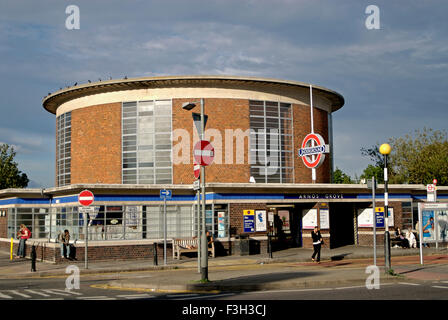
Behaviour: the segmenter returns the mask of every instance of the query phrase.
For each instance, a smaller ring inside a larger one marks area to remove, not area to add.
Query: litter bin
[[[250,240],[249,241],[249,236],[244,234],[239,234],[241,235],[236,236],[237,241],[238,239],[239,245],[239,250],[240,256],[250,255],[250,248],[249,244]]]

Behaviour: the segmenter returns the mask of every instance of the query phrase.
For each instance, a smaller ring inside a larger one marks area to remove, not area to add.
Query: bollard
[[[153,256],[154,262],[153,262],[156,267],[158,265],[157,248],[157,243],[153,243]]]
[[[13,239],[11,236],[11,240],[10,253],[10,260],[13,260]]]
[[[34,244],[32,245],[31,254],[31,272],[36,272],[36,248]]]

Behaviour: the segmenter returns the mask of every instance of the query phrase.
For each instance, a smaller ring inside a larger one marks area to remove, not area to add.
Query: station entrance
[[[342,246],[351,245],[355,244],[355,225],[356,221],[355,216],[355,203],[330,203],[330,249],[337,248]]]

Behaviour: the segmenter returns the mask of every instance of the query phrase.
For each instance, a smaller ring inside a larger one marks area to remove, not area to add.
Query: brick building
[[[320,86],[312,86],[312,108],[310,108],[310,85],[298,82],[259,78],[220,76],[175,76],[102,81],[63,89],[44,98],[43,107],[56,116],[56,148],[55,187],[44,189],[0,189],[0,245],[6,249],[20,222],[32,227],[33,238],[41,244],[41,258],[59,261],[58,246],[52,242],[60,231],[66,229],[81,243],[84,238],[84,221],[78,209],[77,194],[85,188],[95,193],[95,212],[89,219],[89,258],[96,259],[152,256],[152,243],[160,243],[163,237],[163,203],[159,193],[161,189],[170,189],[174,195],[167,202],[167,238],[192,237],[197,234],[197,196],[193,188],[193,147],[199,138],[192,116],[193,111],[198,113],[201,98],[207,118],[205,138],[215,146],[214,162],[206,168],[206,225],[216,239],[221,255],[238,253],[238,238],[244,234],[252,239],[255,251],[266,250],[267,233],[272,232],[277,247],[292,246],[311,247],[310,228],[316,224],[320,225],[328,247],[335,247],[350,244],[371,245],[373,233],[371,227],[364,223],[372,203],[370,192],[365,185],[331,185],[333,144],[332,133],[332,113],[343,107],[344,99],[340,94]],[[390,189],[391,227],[414,228],[416,220],[417,203],[426,198],[426,186],[392,185]],[[319,134],[328,145],[330,151],[315,172],[315,179],[298,154],[304,139],[311,132]],[[448,189],[441,187],[438,198],[447,202]],[[199,106],[191,111],[185,110],[182,105],[193,101]],[[378,228],[378,240],[380,244],[383,229]]]

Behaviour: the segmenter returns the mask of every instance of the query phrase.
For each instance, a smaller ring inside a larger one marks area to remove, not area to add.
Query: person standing
[[[16,258],[17,257],[18,259],[20,257],[25,258],[26,246],[26,240],[30,238],[31,237],[31,233],[29,229],[23,224],[22,225],[21,223],[19,233],[18,231],[17,235],[20,240]]]
[[[311,234],[313,242],[313,246],[314,250],[312,257],[312,261],[315,262],[320,263],[320,256],[321,246],[323,242],[323,240],[319,229],[318,226],[315,226],[314,229]],[[316,256],[317,254],[317,258]]]
[[[59,239],[61,243],[61,257],[63,258],[70,259],[70,245],[69,243],[70,239],[70,235],[68,230],[66,229],[63,234],[62,232],[60,235],[60,239]],[[66,255],[64,255],[64,248],[66,252]]]

